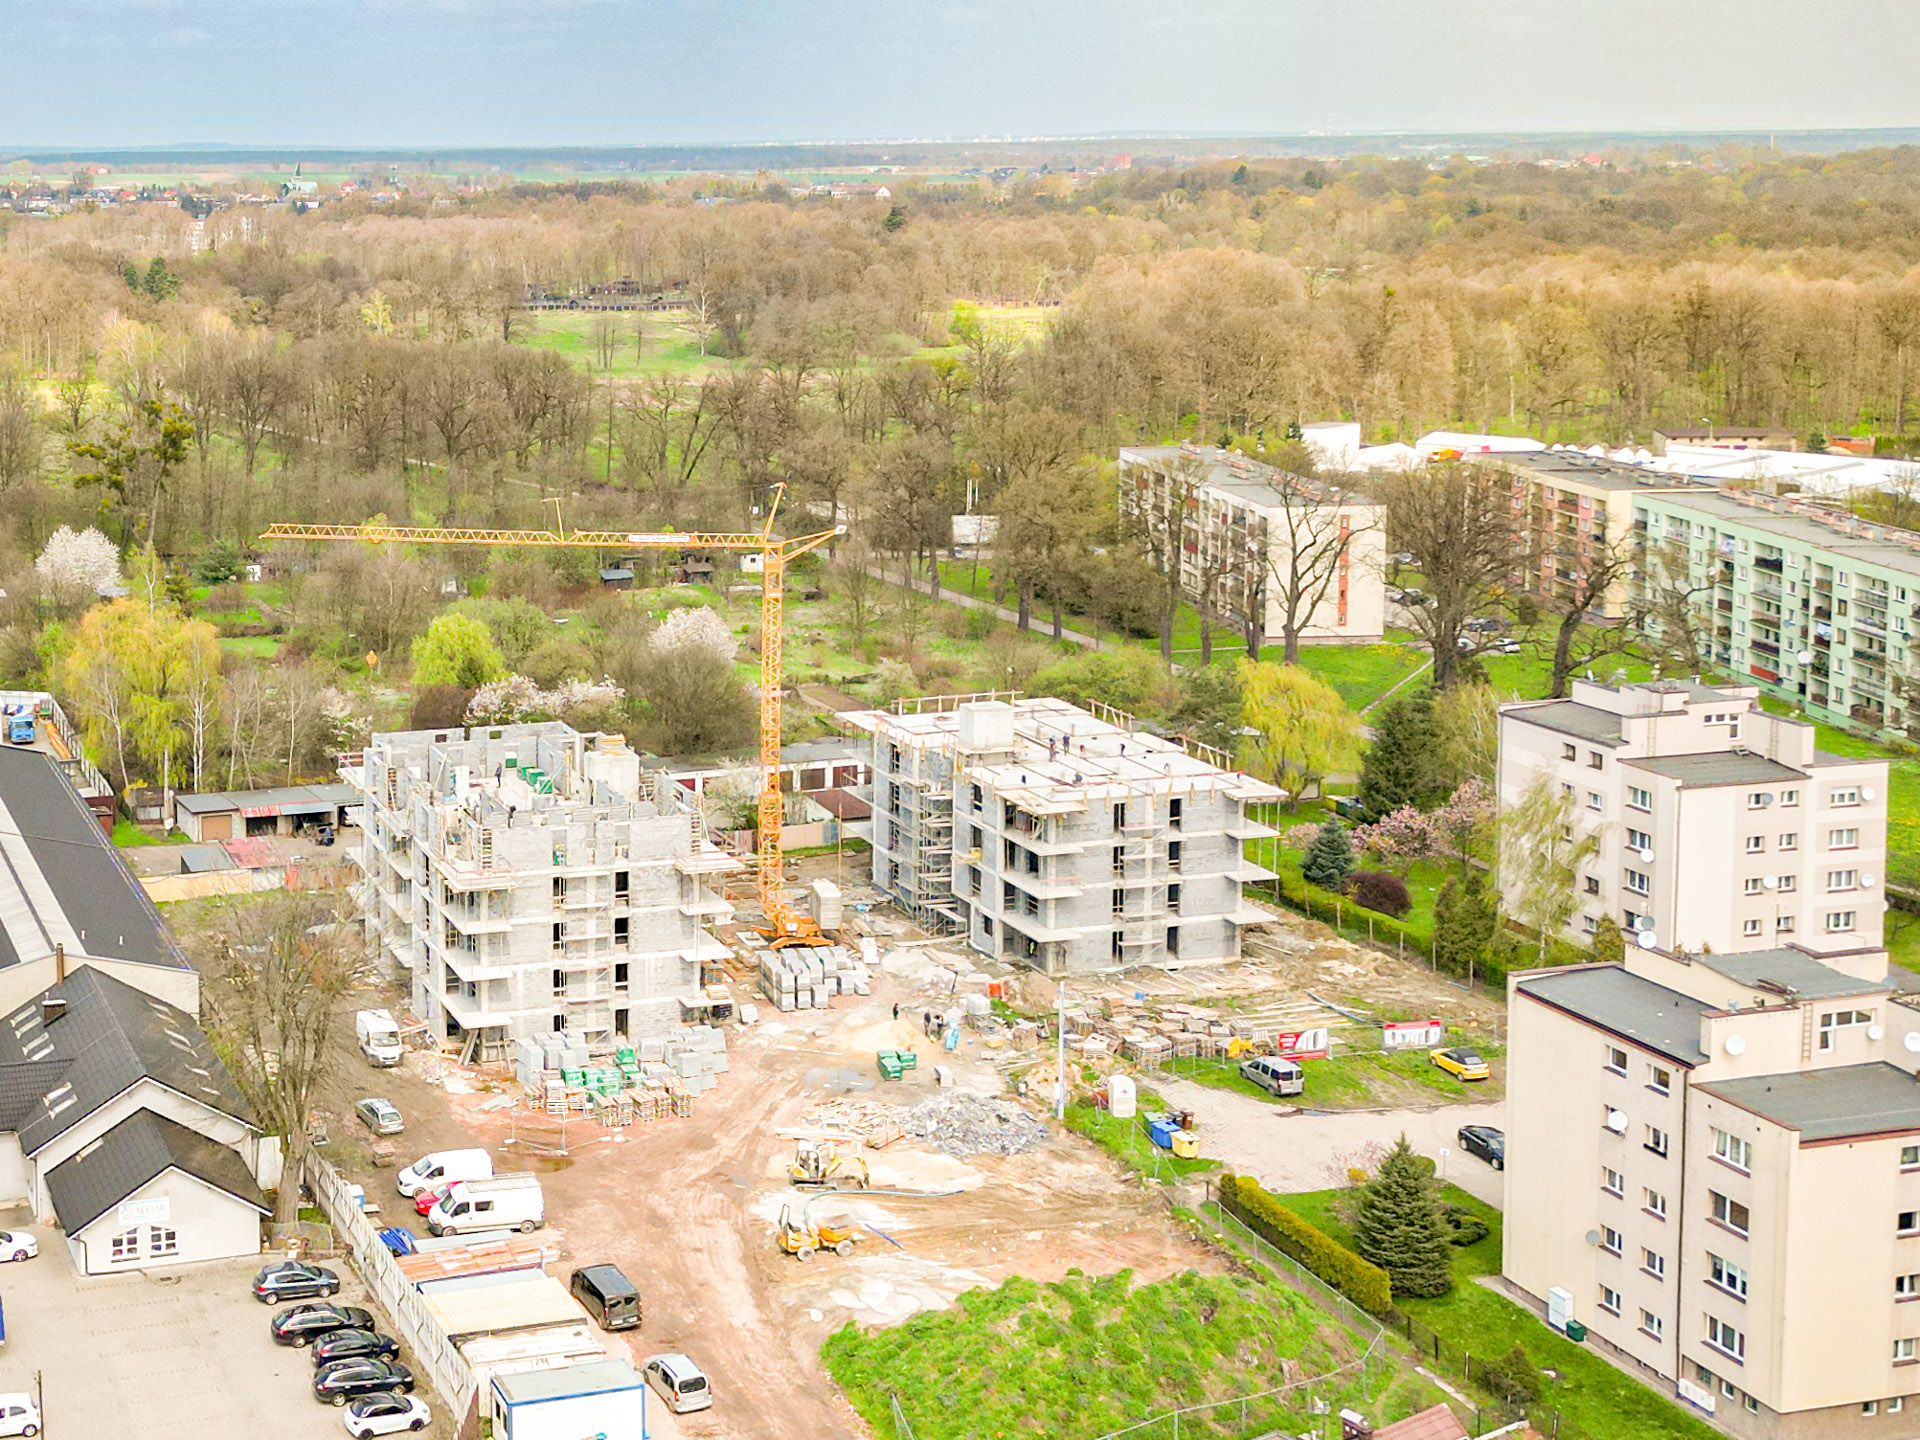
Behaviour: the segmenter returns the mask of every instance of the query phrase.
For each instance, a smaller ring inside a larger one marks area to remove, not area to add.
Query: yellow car
[[[1429,1052],[1431,1062],[1437,1067],[1463,1081],[1480,1081],[1490,1079],[1490,1067],[1479,1055],[1470,1050],[1456,1048],[1434,1049]]]

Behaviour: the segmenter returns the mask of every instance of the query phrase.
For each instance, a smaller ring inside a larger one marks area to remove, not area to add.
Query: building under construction
[[[1107,971],[1146,964],[1238,958],[1242,926],[1270,918],[1242,898],[1242,884],[1273,877],[1244,858],[1242,841],[1275,833],[1247,816],[1248,805],[1282,799],[1282,791],[1228,768],[1226,756],[1141,732],[1121,711],[1090,712],[1059,700],[985,696],[902,701],[891,711],[850,716],[873,734],[874,883],[925,926],[965,932],[973,949],[1055,974]]]
[[[369,934],[409,981],[412,1007],[437,1036],[459,1042],[474,1059],[506,1059],[512,1042],[557,1033],[593,1048],[667,1031],[701,1005],[700,962],[726,953],[704,924],[733,910],[708,882],[741,866],[705,841],[696,814],[667,812],[642,794],[638,757],[618,735],[585,735],[560,722],[379,734],[361,756],[349,757],[341,773],[364,796],[361,904]]]

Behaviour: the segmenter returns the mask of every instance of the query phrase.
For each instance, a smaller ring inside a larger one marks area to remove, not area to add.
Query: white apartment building
[[[367,930],[408,982],[412,1007],[438,1037],[470,1043],[476,1059],[505,1059],[513,1041],[560,1033],[595,1048],[669,1029],[700,1001],[700,962],[727,953],[704,923],[732,915],[732,906],[708,882],[742,867],[696,832],[694,815],[666,812],[642,794],[638,757],[618,735],[585,735],[557,722],[375,735],[363,755],[346,757],[341,774],[364,798],[361,905]]]
[[[1498,792],[1502,809],[1513,806],[1538,774],[1574,801],[1575,824],[1599,835],[1599,849],[1579,878],[1581,906],[1568,926],[1572,939],[1591,932],[1605,913],[1651,948],[1668,953],[1712,951],[1720,954],[1790,945],[1852,971],[1851,956],[1880,951],[1886,854],[1887,762],[1819,753],[1812,723],[1767,714],[1757,706],[1758,686],[1663,681],[1617,686],[1575,680],[1570,698],[1503,706],[1499,726]]]
[[[1242,898],[1242,884],[1274,877],[1245,859],[1242,841],[1276,832],[1248,817],[1247,805],[1283,799],[1277,788],[1228,768],[1224,756],[1138,731],[1129,716],[1105,708],[1097,715],[1057,699],[941,697],[845,717],[873,733],[873,877],[875,885],[924,923],[962,931],[980,954],[1013,958],[1049,974],[1101,972],[1181,960],[1238,958],[1242,927],[1271,917]]]
[[[1884,952],[1853,954],[1841,970],[1797,949],[1677,956],[1630,948],[1625,966],[1589,965],[1510,977],[1504,1277],[1551,1316],[1579,1321],[1595,1343],[1744,1440],[1909,1440],[1920,1431],[1920,1061],[1920,999],[1889,979]]]
[[[1368,643],[1382,639],[1385,622],[1385,531],[1381,506],[1329,485],[1288,474],[1240,454],[1213,446],[1128,447],[1119,453],[1121,511],[1150,538],[1162,558],[1178,554],[1181,590],[1197,604],[1210,596],[1215,615],[1247,635],[1256,646],[1277,642],[1283,637],[1289,590],[1301,597],[1301,639],[1320,643]]]

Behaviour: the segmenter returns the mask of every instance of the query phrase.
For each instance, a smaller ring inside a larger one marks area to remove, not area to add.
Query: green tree
[[[169,269],[162,257],[154,256],[146,271],[141,286],[145,293],[155,300],[163,301],[173,298],[179,290],[180,281]]]
[[[130,291],[139,292],[142,287],[142,277],[138,266],[133,260],[129,259],[122,263],[119,274]]]
[[[1436,899],[1433,952],[1436,968],[1450,974],[1471,976],[1477,968],[1484,969],[1488,952],[1498,930],[1499,916],[1497,901],[1480,872],[1469,868],[1464,878],[1450,875]]]
[[[1232,755],[1240,740],[1242,697],[1241,678],[1236,666],[1219,665],[1184,671],[1179,678],[1177,701],[1167,718],[1173,731]]]
[[[435,616],[424,633],[413,641],[411,651],[416,686],[454,685],[470,690],[505,676],[506,663],[487,626],[482,621],[455,611]]]
[[[1320,828],[1302,860],[1302,873],[1305,880],[1324,889],[1338,890],[1358,864],[1347,830],[1337,821],[1329,819]]]
[[[194,426],[179,405],[148,400],[136,406],[133,424],[122,424],[100,442],[70,440],[67,447],[74,461],[94,461],[91,469],[73,465],[72,478],[77,488],[100,487],[103,493],[102,510],[118,510],[121,544],[132,545],[136,525],[147,542],[152,544],[162,503],[169,492],[172,473],[183,462],[194,441]]]
[[[1602,915],[1592,936],[1589,947],[1591,956],[1595,962],[1618,964],[1623,963],[1625,958],[1625,943],[1623,933],[1610,912]]]
[[[1432,697],[1425,693],[1393,699],[1377,713],[1372,740],[1362,761],[1358,794],[1361,820],[1371,824],[1405,805],[1425,809],[1440,801],[1447,787],[1435,759],[1438,752]]]
[[[1395,1297],[1427,1298],[1447,1294],[1453,1286],[1452,1255],[1445,1205],[1429,1164],[1414,1154],[1403,1133],[1380,1164],[1373,1178],[1361,1187],[1356,1203],[1354,1231],[1357,1249],[1362,1257],[1389,1272]]]
[[[741,680],[733,664],[708,646],[683,645],[670,647],[649,646],[638,653],[627,689],[638,701],[643,734],[649,748],[671,755],[702,755],[742,749],[753,740],[759,712],[752,692]]]
[[[1582,867],[1600,851],[1601,829],[1583,830],[1576,826],[1577,811],[1574,796],[1543,772],[1536,775],[1514,804],[1505,808],[1500,819],[1499,867],[1500,885],[1515,918],[1537,934],[1539,958],[1544,962],[1548,941],[1566,926],[1579,907],[1578,881]]]
[[[1301,667],[1292,664],[1241,661],[1240,672],[1242,697],[1241,714],[1247,764],[1288,792],[1290,806],[1330,774],[1351,764],[1360,744],[1360,724],[1336,690]]]

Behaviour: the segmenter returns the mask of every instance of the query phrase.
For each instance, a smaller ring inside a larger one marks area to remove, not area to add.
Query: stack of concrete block
[[[870,995],[870,973],[865,963],[843,946],[799,946],[776,950],[769,948],[759,955],[759,982],[762,993],[781,1011],[828,1008],[835,995]]]
[[[729,1070],[724,1031],[708,1026],[691,1026],[667,1041],[665,1066],[688,1094],[698,1096],[717,1085],[717,1077]]]

